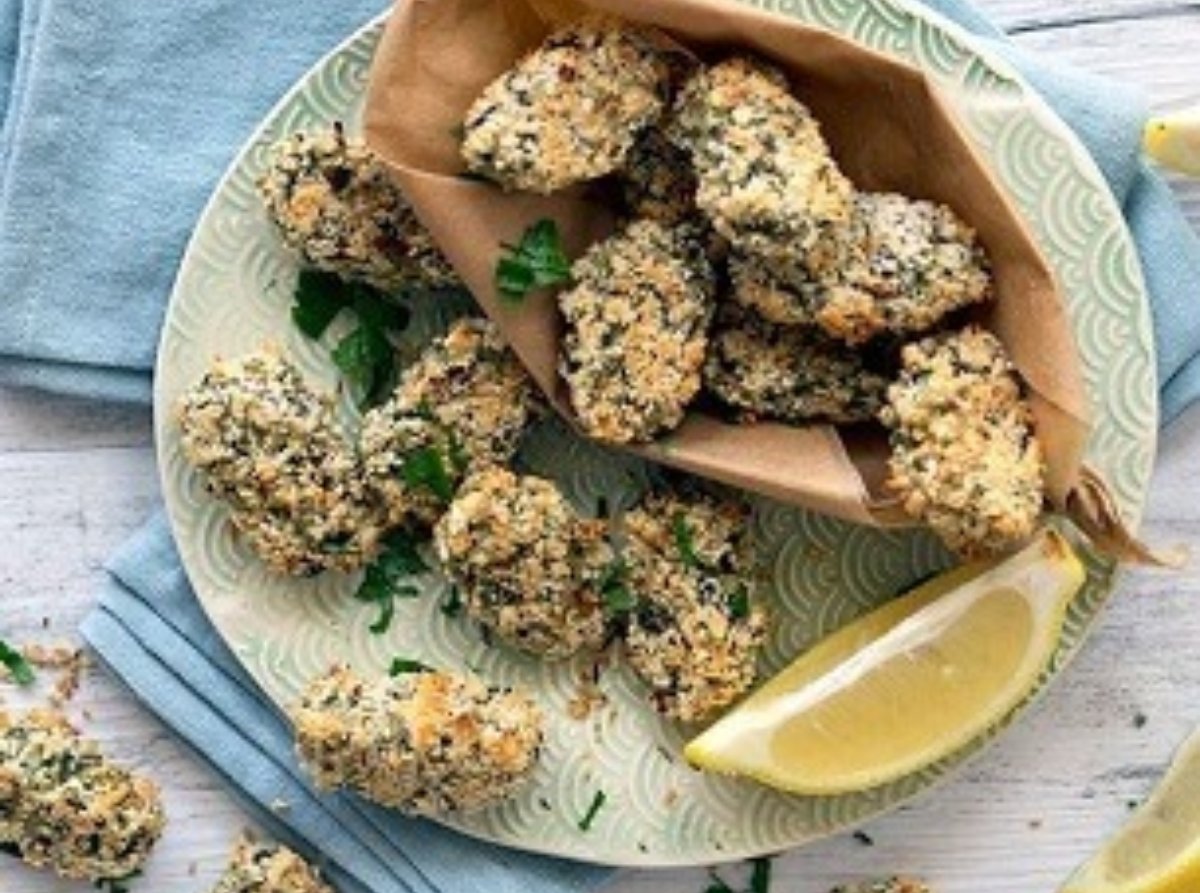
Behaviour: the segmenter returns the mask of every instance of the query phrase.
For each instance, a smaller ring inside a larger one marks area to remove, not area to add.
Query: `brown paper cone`
[[[1061,508],[1080,478],[1081,457],[1089,426],[1079,359],[1062,297],[1044,259],[1006,196],[968,142],[949,109],[921,72],[822,30],[727,0],[571,0],[406,0],[396,7],[373,64],[366,114],[366,140],[394,169],[418,214],[559,411],[570,417],[556,370],[560,322],[552,295],[535,295],[516,305],[504,301],[494,289],[493,272],[502,242],[514,242],[535,221],[546,216],[559,223],[572,257],[612,229],[612,215],[579,192],[543,197],[510,193],[459,177],[458,133],[466,109],[481,91],[564,19],[592,9],[661,28],[704,58],[716,59],[737,50],[758,53],[787,70],[797,94],[817,115],[841,167],[859,187],[945,202],[976,229],[993,262],[997,298],[980,319],[1002,339],[1029,388],[1039,436],[1046,450],[1050,499]],[[733,425],[694,411],[677,431],[638,451],[666,464],[854,521],[875,524],[909,523],[881,490],[886,449],[881,432],[843,431],[829,426]]]

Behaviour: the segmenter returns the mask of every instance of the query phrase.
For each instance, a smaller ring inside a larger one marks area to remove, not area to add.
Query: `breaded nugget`
[[[1032,534],[1041,515],[1044,497],[1044,467],[1042,451],[1034,434],[1032,416],[1011,363],[998,338],[976,326],[932,337],[904,346],[900,378],[889,389],[881,418],[891,431],[888,488],[899,496],[906,512],[927,524],[954,551],[966,557],[994,554],[1013,547]]]
[[[156,784],[108,761],[94,742],[82,739],[65,717],[56,712],[37,710],[12,715],[0,709],[0,844],[32,867],[51,869],[62,877],[97,881],[125,878],[141,869],[167,823]]]
[[[466,113],[461,153],[468,169],[512,190],[548,193],[614,172],[622,165],[637,135],[660,116],[669,93],[672,69],[671,52],[658,32],[594,17],[558,29],[510,70],[488,85]]]
[[[747,513],[743,505],[700,495],[654,494],[623,518],[624,543],[621,557],[627,570],[627,587],[638,603],[629,615],[624,647],[632,669],[650,687],[652,703],[660,713],[687,722],[699,721],[731,703],[754,683],[757,656],[766,631],[766,616],[752,598],[753,570],[748,548]]]
[[[519,692],[487,685],[476,676],[443,671],[409,672],[368,682],[343,665],[311,681],[290,713],[296,730],[298,755],[319,788],[348,787],[382,805],[421,815],[474,812],[513,796],[529,779],[537,763],[543,739],[542,716],[535,702]]]
[[[767,65],[744,57],[735,57],[695,74],[679,94],[667,132],[668,138],[690,154],[699,183],[696,201],[718,232],[743,254],[770,262],[822,266],[836,249],[837,233],[850,223],[853,187],[834,162],[815,118],[789,91],[781,73]]]
[[[687,405],[700,388],[713,288],[712,268],[695,240],[685,233],[647,220],[637,221],[589,249],[571,268],[575,286],[559,295],[559,305],[566,323],[559,369],[568,386],[572,408],[586,433],[598,439],[618,443],[645,441],[680,424]]]
[[[327,570],[353,571],[371,561],[383,531],[383,514],[366,492],[358,462],[333,414],[332,400],[311,390],[296,367],[271,346],[232,361],[216,361],[200,382],[183,395],[177,406],[183,455],[203,475],[208,489],[231,508],[231,520],[250,546],[274,572],[304,576]]]
[[[332,887],[324,882],[315,868],[311,867],[301,856],[283,845],[258,842],[244,835],[238,842],[222,875],[209,893],[335,893]]]
[[[435,548],[451,579],[461,588],[468,615],[513,647],[551,659],[566,657],[581,650],[601,648],[608,632],[600,585],[613,560],[604,522],[580,517],[552,482],[535,476],[518,476],[504,468],[485,468],[467,479],[435,530]]]
[[[365,414],[359,441],[366,482],[387,510],[390,524],[428,526],[439,518],[447,503],[424,480],[415,484],[404,468],[412,460],[440,465],[452,489],[468,471],[489,464],[507,464],[539,403],[531,380],[492,322],[477,318],[455,320],[446,334],[430,343],[413,365],[405,370],[395,392],[386,403]]]
[[[347,137],[338,123],[332,129],[310,133],[298,132],[278,141],[270,150],[267,170],[257,184],[268,212],[286,242],[313,266],[352,280],[360,280],[387,292],[408,286],[437,288],[458,285],[459,279],[381,161],[359,139]]]
[[[931,893],[930,889],[922,882],[917,880],[899,877],[895,877],[885,880],[837,887],[830,893]]]
[[[852,344],[861,343],[882,332],[909,333],[926,331],[956,309],[987,300],[993,295],[988,259],[974,232],[945,205],[889,193],[861,193],[856,197],[855,210],[858,247],[850,252],[832,286],[827,288],[815,319],[831,335]]]
[[[734,305],[725,305],[711,336],[705,368],[705,385],[716,397],[748,418],[801,422],[818,419],[842,423],[872,420],[881,407],[888,380],[865,366],[861,354],[831,339],[815,328],[773,325]]]

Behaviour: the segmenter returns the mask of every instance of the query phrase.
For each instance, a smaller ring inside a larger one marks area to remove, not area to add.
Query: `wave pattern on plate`
[[[172,297],[156,378],[157,439],[166,497],[186,568],[204,607],[249,671],[275,701],[288,703],[312,675],[345,659],[364,672],[379,672],[399,653],[437,665],[469,668],[495,682],[535,689],[547,713],[549,730],[545,755],[528,790],[510,804],[448,823],[497,842],[587,859],[629,864],[701,864],[782,849],[851,826],[928,788],[986,745],[1012,717],[953,757],[891,785],[850,797],[792,798],[745,782],[697,774],[685,766],[679,753],[688,733],[649,711],[645,689],[625,665],[608,666],[598,679],[608,702],[580,721],[569,714],[588,658],[547,666],[504,648],[487,646],[469,618],[442,614],[448,584],[436,573],[423,580],[420,596],[397,603],[397,619],[385,636],[368,632],[375,608],[352,599],[353,577],[299,583],[272,579],[230,532],[226,516],[182,460],[169,406],[202,372],[210,357],[253,348],[264,335],[285,342],[310,380],[330,388],[338,378],[325,358],[342,322],[317,343],[301,338],[289,324],[288,298],[297,269],[257,205],[254,186],[272,141],[294,130],[341,120],[357,127],[370,60],[383,24],[377,20],[331,54],[279,104],[236,161],[197,228]],[[1088,458],[1112,483],[1121,509],[1133,519],[1140,510],[1153,457],[1156,402],[1148,311],[1137,260],[1117,209],[1090,161],[1069,144],[1062,127],[1013,75],[1010,67],[978,52],[961,33],[900,0],[763,0],[755,5],[855,38],[927,71],[1040,239],[1067,295],[1097,419]],[[776,669],[814,641],[947,563],[946,555],[926,533],[865,530],[805,511],[757,499],[752,531],[768,561],[763,595],[776,621],[762,664],[765,671]],[[581,510],[592,512],[602,495],[614,510],[628,505],[656,478],[653,466],[582,441],[553,422],[540,427],[522,448],[523,463],[560,481]],[[1077,650],[1113,585],[1111,568],[1094,561],[1088,584],[1072,606],[1053,672]],[[468,305],[449,301],[415,307],[409,355]],[[586,835],[576,826],[598,789],[612,797]]]

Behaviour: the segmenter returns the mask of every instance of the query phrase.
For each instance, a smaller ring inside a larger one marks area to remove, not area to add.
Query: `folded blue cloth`
[[[152,360],[166,297],[188,235],[213,185],[245,137],[278,97],[317,57],[382,6],[381,0],[344,0],[336,4],[288,0],[197,0],[185,8],[155,0],[0,0],[0,301],[0,381],[110,399],[149,401]],[[285,726],[210,627],[187,584],[165,522],[159,516],[114,559],[100,606],[85,622],[82,633],[118,677],[228,781],[267,830],[310,854],[322,853],[329,875],[344,893],[588,890],[608,875],[603,870],[500,850],[370,806],[350,796],[316,796],[298,772]],[[1143,164],[1137,151],[1145,104],[1132,91],[1022,53],[962,0],[929,0],[929,4],[986,40],[1036,85],[1090,149],[1123,206],[1138,243],[1153,302],[1165,420],[1172,418],[1200,394],[1200,315],[1190,306],[1200,275],[1200,244],[1160,179]]]

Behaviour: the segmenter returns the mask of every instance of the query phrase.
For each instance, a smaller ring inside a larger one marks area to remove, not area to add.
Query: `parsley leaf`
[[[699,569],[704,566],[695,549],[694,533],[683,512],[675,512],[671,522],[673,537],[683,563],[689,567]]]
[[[419,553],[417,541],[404,531],[398,531],[389,535],[385,542],[384,549],[376,560],[367,568],[362,582],[354,595],[355,600],[378,604],[379,615],[369,628],[373,634],[382,634],[389,629],[395,613],[394,598],[411,598],[419,595],[419,590],[407,581],[410,577],[428,571],[429,567]]]
[[[734,619],[744,619],[748,617],[750,613],[749,590],[745,584],[739,584],[728,599],[727,604],[730,617]]]
[[[704,893],[734,893],[734,891],[715,871],[710,869],[709,873],[710,883]]]
[[[539,220],[526,229],[518,245],[514,246],[502,243],[502,247],[508,252],[497,261],[494,275],[496,287],[504,297],[513,300],[521,300],[530,292],[538,289],[565,283],[570,281],[570,262],[565,253],[556,223],[552,220],[544,218]]]
[[[749,893],[768,893],[770,888],[772,865],[771,857],[759,857],[752,860],[752,872],[750,880]]]
[[[446,468],[446,464],[439,450],[432,446],[425,446],[412,451],[405,456],[401,471],[402,478],[409,487],[416,488],[424,487],[434,494],[442,503],[449,503],[454,497],[455,484]]]
[[[604,601],[605,612],[611,617],[619,617],[632,611],[638,606],[638,600],[627,586],[628,566],[622,558],[615,558],[603,571],[597,584]]]
[[[293,298],[292,319],[305,335],[313,339],[320,338],[341,310],[351,305],[351,297],[345,284],[335,274],[313,269],[302,269],[299,275]]]
[[[398,371],[394,349],[388,337],[388,332],[402,330],[408,325],[409,311],[386,294],[362,283],[344,281],[334,274],[317,270],[301,270],[293,298],[292,319],[305,335],[314,339],[322,336],[339,313],[347,309],[356,317],[358,325],[340,340],[332,352],[333,361],[361,394],[360,404],[365,408],[384,402],[395,387]]]
[[[389,675],[395,677],[403,674],[433,672],[433,668],[426,664],[417,660],[401,657],[395,657],[392,661],[389,670]]]
[[[589,831],[597,815],[607,800],[607,796],[603,790],[598,790],[595,794],[585,814],[577,823],[579,830],[585,832]]]
[[[21,652],[11,647],[4,641],[0,639],[0,661],[8,670],[14,682],[21,686],[27,686],[35,682],[35,674],[32,667]]]
[[[463,603],[460,590],[457,585],[451,585],[448,591],[446,599],[440,606],[440,610],[443,615],[449,617],[455,617],[462,611]]]

